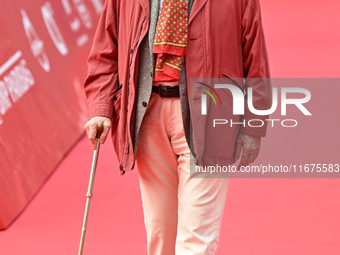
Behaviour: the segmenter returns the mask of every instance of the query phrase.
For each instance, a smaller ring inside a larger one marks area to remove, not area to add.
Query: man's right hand
[[[89,140],[93,149],[95,150],[96,148],[96,140],[95,140],[97,132],[97,128],[100,123],[104,124],[103,125],[103,131],[99,141],[102,145],[104,143],[107,137],[112,124],[111,121],[111,119],[106,117],[101,116],[97,116],[92,118],[85,124],[84,128],[87,134]]]

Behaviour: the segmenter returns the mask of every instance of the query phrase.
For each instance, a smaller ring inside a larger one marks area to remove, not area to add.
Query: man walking
[[[221,155],[206,149],[208,145],[196,124],[197,117],[191,99],[194,94],[190,78],[223,78],[235,82],[235,78],[261,78],[269,77],[268,65],[261,21],[260,7],[257,0],[107,0],[101,16],[88,62],[89,72],[85,84],[85,90],[89,105],[90,119],[84,126],[91,144],[95,149],[95,137],[98,123],[104,124],[104,129],[99,142],[104,143],[111,127],[113,144],[120,164],[121,174],[133,169],[136,161],[138,166],[147,238],[148,255],[211,255],[216,253],[228,183],[228,178],[196,178],[190,174],[190,161],[199,166],[217,163],[232,164],[241,156],[239,167],[252,163],[258,155],[261,137],[265,135],[266,126],[254,128],[240,125],[227,132],[221,141],[225,149]],[[241,88],[252,87],[254,105],[270,105],[270,87],[267,82],[235,84]],[[246,108],[243,119],[251,118],[253,114]]]

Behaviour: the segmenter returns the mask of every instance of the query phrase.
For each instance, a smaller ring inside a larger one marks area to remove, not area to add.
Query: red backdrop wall
[[[10,1],[0,0],[0,150],[0,229],[6,228],[24,208],[67,152],[82,134],[82,128],[87,116],[87,110],[82,90],[82,84],[86,74],[86,60],[91,44],[93,35],[103,4],[104,0],[57,0],[53,1],[39,0],[14,0]]]

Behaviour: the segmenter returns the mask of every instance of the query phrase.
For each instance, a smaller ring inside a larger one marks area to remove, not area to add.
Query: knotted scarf
[[[153,53],[157,55],[154,81],[177,81],[179,80],[183,59],[186,52],[188,33],[188,0],[163,0],[160,13],[157,24],[154,42]]]

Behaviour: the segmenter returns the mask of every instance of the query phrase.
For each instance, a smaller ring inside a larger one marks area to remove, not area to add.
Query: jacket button
[[[146,102],[142,102],[142,106],[145,107],[147,106],[147,103]]]
[[[122,172],[123,169],[123,165],[120,165],[119,168]]]
[[[129,51],[130,53],[131,55],[133,53],[133,49],[131,47]]]

